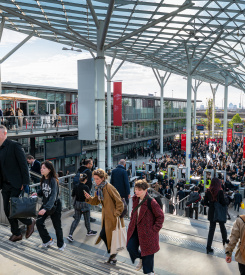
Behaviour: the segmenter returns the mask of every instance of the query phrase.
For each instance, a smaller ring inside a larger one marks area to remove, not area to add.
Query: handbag
[[[241,205],[241,209],[244,209],[244,203],[242,201],[240,207]]]
[[[56,199],[54,203],[54,205],[51,209],[46,211],[47,216],[50,216],[55,213],[55,212],[57,208],[58,200],[59,190],[59,186],[58,189]]]
[[[227,219],[227,206],[225,205],[220,204],[219,199],[219,192],[218,194],[218,198],[217,202],[214,202],[214,216],[213,221],[216,222],[222,222],[226,223]]]
[[[117,222],[116,227],[114,231],[112,231],[112,237],[110,253],[112,256],[112,254],[116,254],[120,251],[124,249],[126,249],[126,240],[127,238],[126,227],[122,227],[121,224],[120,218],[117,218]]]
[[[9,217],[10,219],[19,218],[25,218],[36,217],[36,207],[38,199],[37,197],[25,197],[24,198],[23,193],[22,191],[19,197],[10,197],[10,212]]]

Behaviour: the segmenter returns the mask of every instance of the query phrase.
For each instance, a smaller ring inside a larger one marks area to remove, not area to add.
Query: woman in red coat
[[[148,184],[145,180],[138,180],[135,184],[135,195],[133,198],[133,209],[131,215],[131,220],[128,228],[127,237],[127,249],[130,255],[133,264],[138,257],[140,260],[139,264],[136,266],[136,270],[139,270],[143,267],[144,274],[154,274],[154,254],[160,250],[159,239],[159,232],[162,226],[164,219],[164,215],[162,210],[158,204],[155,199],[150,199],[147,192]],[[150,200],[151,209],[148,208],[148,200]],[[138,250],[140,245],[141,250],[142,251]]]

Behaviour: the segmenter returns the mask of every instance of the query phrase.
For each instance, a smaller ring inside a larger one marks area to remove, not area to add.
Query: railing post
[[[69,120],[70,120],[70,116],[68,115],[68,131],[69,129],[69,125],[70,121]]]
[[[71,200],[71,177],[69,177],[68,180],[68,199],[69,207],[68,205],[69,210],[72,208],[71,203],[72,205]]]

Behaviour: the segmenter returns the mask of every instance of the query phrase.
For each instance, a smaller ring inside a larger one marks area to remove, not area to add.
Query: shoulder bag
[[[36,217],[36,207],[38,198],[36,197],[26,197],[22,196],[24,195],[23,189],[19,197],[10,197],[10,212],[9,217],[10,219],[19,218],[25,218]]]
[[[223,206],[219,201],[219,191],[218,194],[217,202],[214,202],[214,216],[213,221],[216,222],[222,222],[226,223],[227,219],[227,206],[225,205]]]

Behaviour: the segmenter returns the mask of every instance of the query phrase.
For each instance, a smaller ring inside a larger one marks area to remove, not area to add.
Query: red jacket
[[[140,212],[137,220],[137,210],[132,214],[131,212],[131,218],[127,234],[127,243],[132,236],[135,228],[137,222],[137,227],[140,249],[141,247],[141,256],[145,256],[154,254],[160,250],[159,239],[159,232],[162,227],[164,220],[164,216],[163,212],[158,204],[155,199],[152,199],[151,202],[152,211],[148,208],[147,204],[147,200],[141,205]],[[139,198],[135,195],[133,198],[133,210],[137,206],[139,202]],[[145,194],[148,195],[148,193]]]

